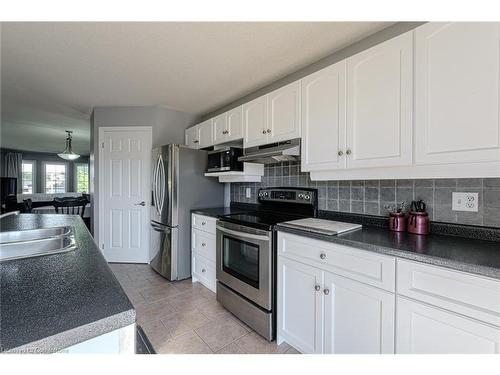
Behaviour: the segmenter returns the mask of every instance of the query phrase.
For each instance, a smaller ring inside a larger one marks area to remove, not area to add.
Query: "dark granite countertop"
[[[1,220],[0,231],[7,231],[69,225],[74,228],[77,250],[65,253],[15,260],[0,263],[0,351],[39,353],[50,353],[134,323],[136,316],[134,308],[115,277],[80,217],[71,215],[22,215],[6,217]]]
[[[278,224],[276,228],[280,231],[354,247],[375,252],[407,259],[490,277],[500,279],[500,242],[481,240],[448,235],[430,234],[425,236],[406,233],[391,232],[386,228],[371,226],[363,226],[363,228],[335,236],[324,235],[285,227]]]

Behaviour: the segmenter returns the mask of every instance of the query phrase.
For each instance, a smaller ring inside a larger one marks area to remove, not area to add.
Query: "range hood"
[[[300,160],[300,138],[269,144],[244,149],[244,155],[239,157],[238,161],[267,164],[291,161]]]

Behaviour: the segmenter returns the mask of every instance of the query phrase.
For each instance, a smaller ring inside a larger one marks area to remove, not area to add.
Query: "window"
[[[64,163],[54,163],[48,162],[44,164],[44,193],[65,193],[67,185],[67,165]]]
[[[22,194],[33,194],[35,191],[34,187],[35,181],[35,161],[22,160]]]
[[[75,166],[75,188],[76,192],[81,193],[88,193],[89,191],[89,166],[88,164],[80,163],[76,163]]]

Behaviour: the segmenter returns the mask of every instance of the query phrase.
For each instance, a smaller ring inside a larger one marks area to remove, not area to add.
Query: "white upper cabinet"
[[[412,161],[413,50],[413,32],[408,32],[370,48],[347,59],[347,168],[360,168],[411,165]]]
[[[464,22],[450,23],[436,23],[432,22],[415,29],[416,93],[416,164],[462,163],[466,162],[495,161],[500,159],[499,84],[499,67],[500,28],[498,23],[468,23]]]
[[[226,139],[230,141],[241,139],[243,138],[243,124],[242,109],[242,105],[227,112],[227,128]]]
[[[300,81],[296,81],[272,92],[267,95],[268,122],[267,123],[268,143],[283,141],[300,137],[301,132],[300,119]]]
[[[242,111],[242,107],[240,106],[213,118],[214,138],[214,143],[215,145],[244,138],[243,137],[243,130]]]
[[[394,324],[395,298],[394,294],[325,271],[323,292],[325,300],[325,344],[324,353],[329,354],[389,354],[394,353]]]
[[[199,128],[198,126],[194,126],[185,130],[185,144],[189,147],[194,149],[198,149],[199,147]]]
[[[198,125],[199,129],[199,148],[204,148],[209,147],[214,145],[214,136],[213,119],[210,119],[203,122]]]
[[[222,115],[217,116],[213,119],[214,139],[214,144],[224,143],[226,141],[227,135],[227,126],[228,118],[227,113],[220,114]]]
[[[244,104],[242,108],[243,115],[244,137],[244,147],[246,148],[267,143],[267,96],[263,96]]]
[[[345,60],[309,75],[301,80],[301,103],[302,107],[301,114],[302,119],[301,124],[302,128],[301,165],[302,171],[307,171],[331,169],[345,168],[345,128],[346,114],[345,110],[346,88],[346,64]]]

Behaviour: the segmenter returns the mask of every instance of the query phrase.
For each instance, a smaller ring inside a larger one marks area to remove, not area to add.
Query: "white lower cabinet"
[[[197,214],[192,214],[192,232],[191,239],[192,261],[191,267],[192,271],[192,282],[199,282],[214,292],[216,291],[216,277],[215,273],[216,247],[216,219],[214,218]]]
[[[394,323],[395,295],[391,293],[331,273],[325,272],[324,277],[324,316],[324,353],[333,354],[389,354],[394,353]]]
[[[398,296],[397,303],[396,352],[404,354],[491,354],[496,354],[500,352],[500,329],[461,315]]]
[[[323,353],[323,299],[320,291],[323,283],[321,270],[283,257],[279,257],[278,282],[278,343],[284,340],[303,353]]]
[[[301,261],[283,256],[286,252],[286,247],[291,246],[297,236],[280,233],[278,241],[279,250],[278,265],[278,343],[285,341],[303,353],[352,354],[394,353],[394,293],[389,292],[324,270],[316,265],[306,264],[313,261],[305,256]],[[353,248],[353,254],[358,251]]]

